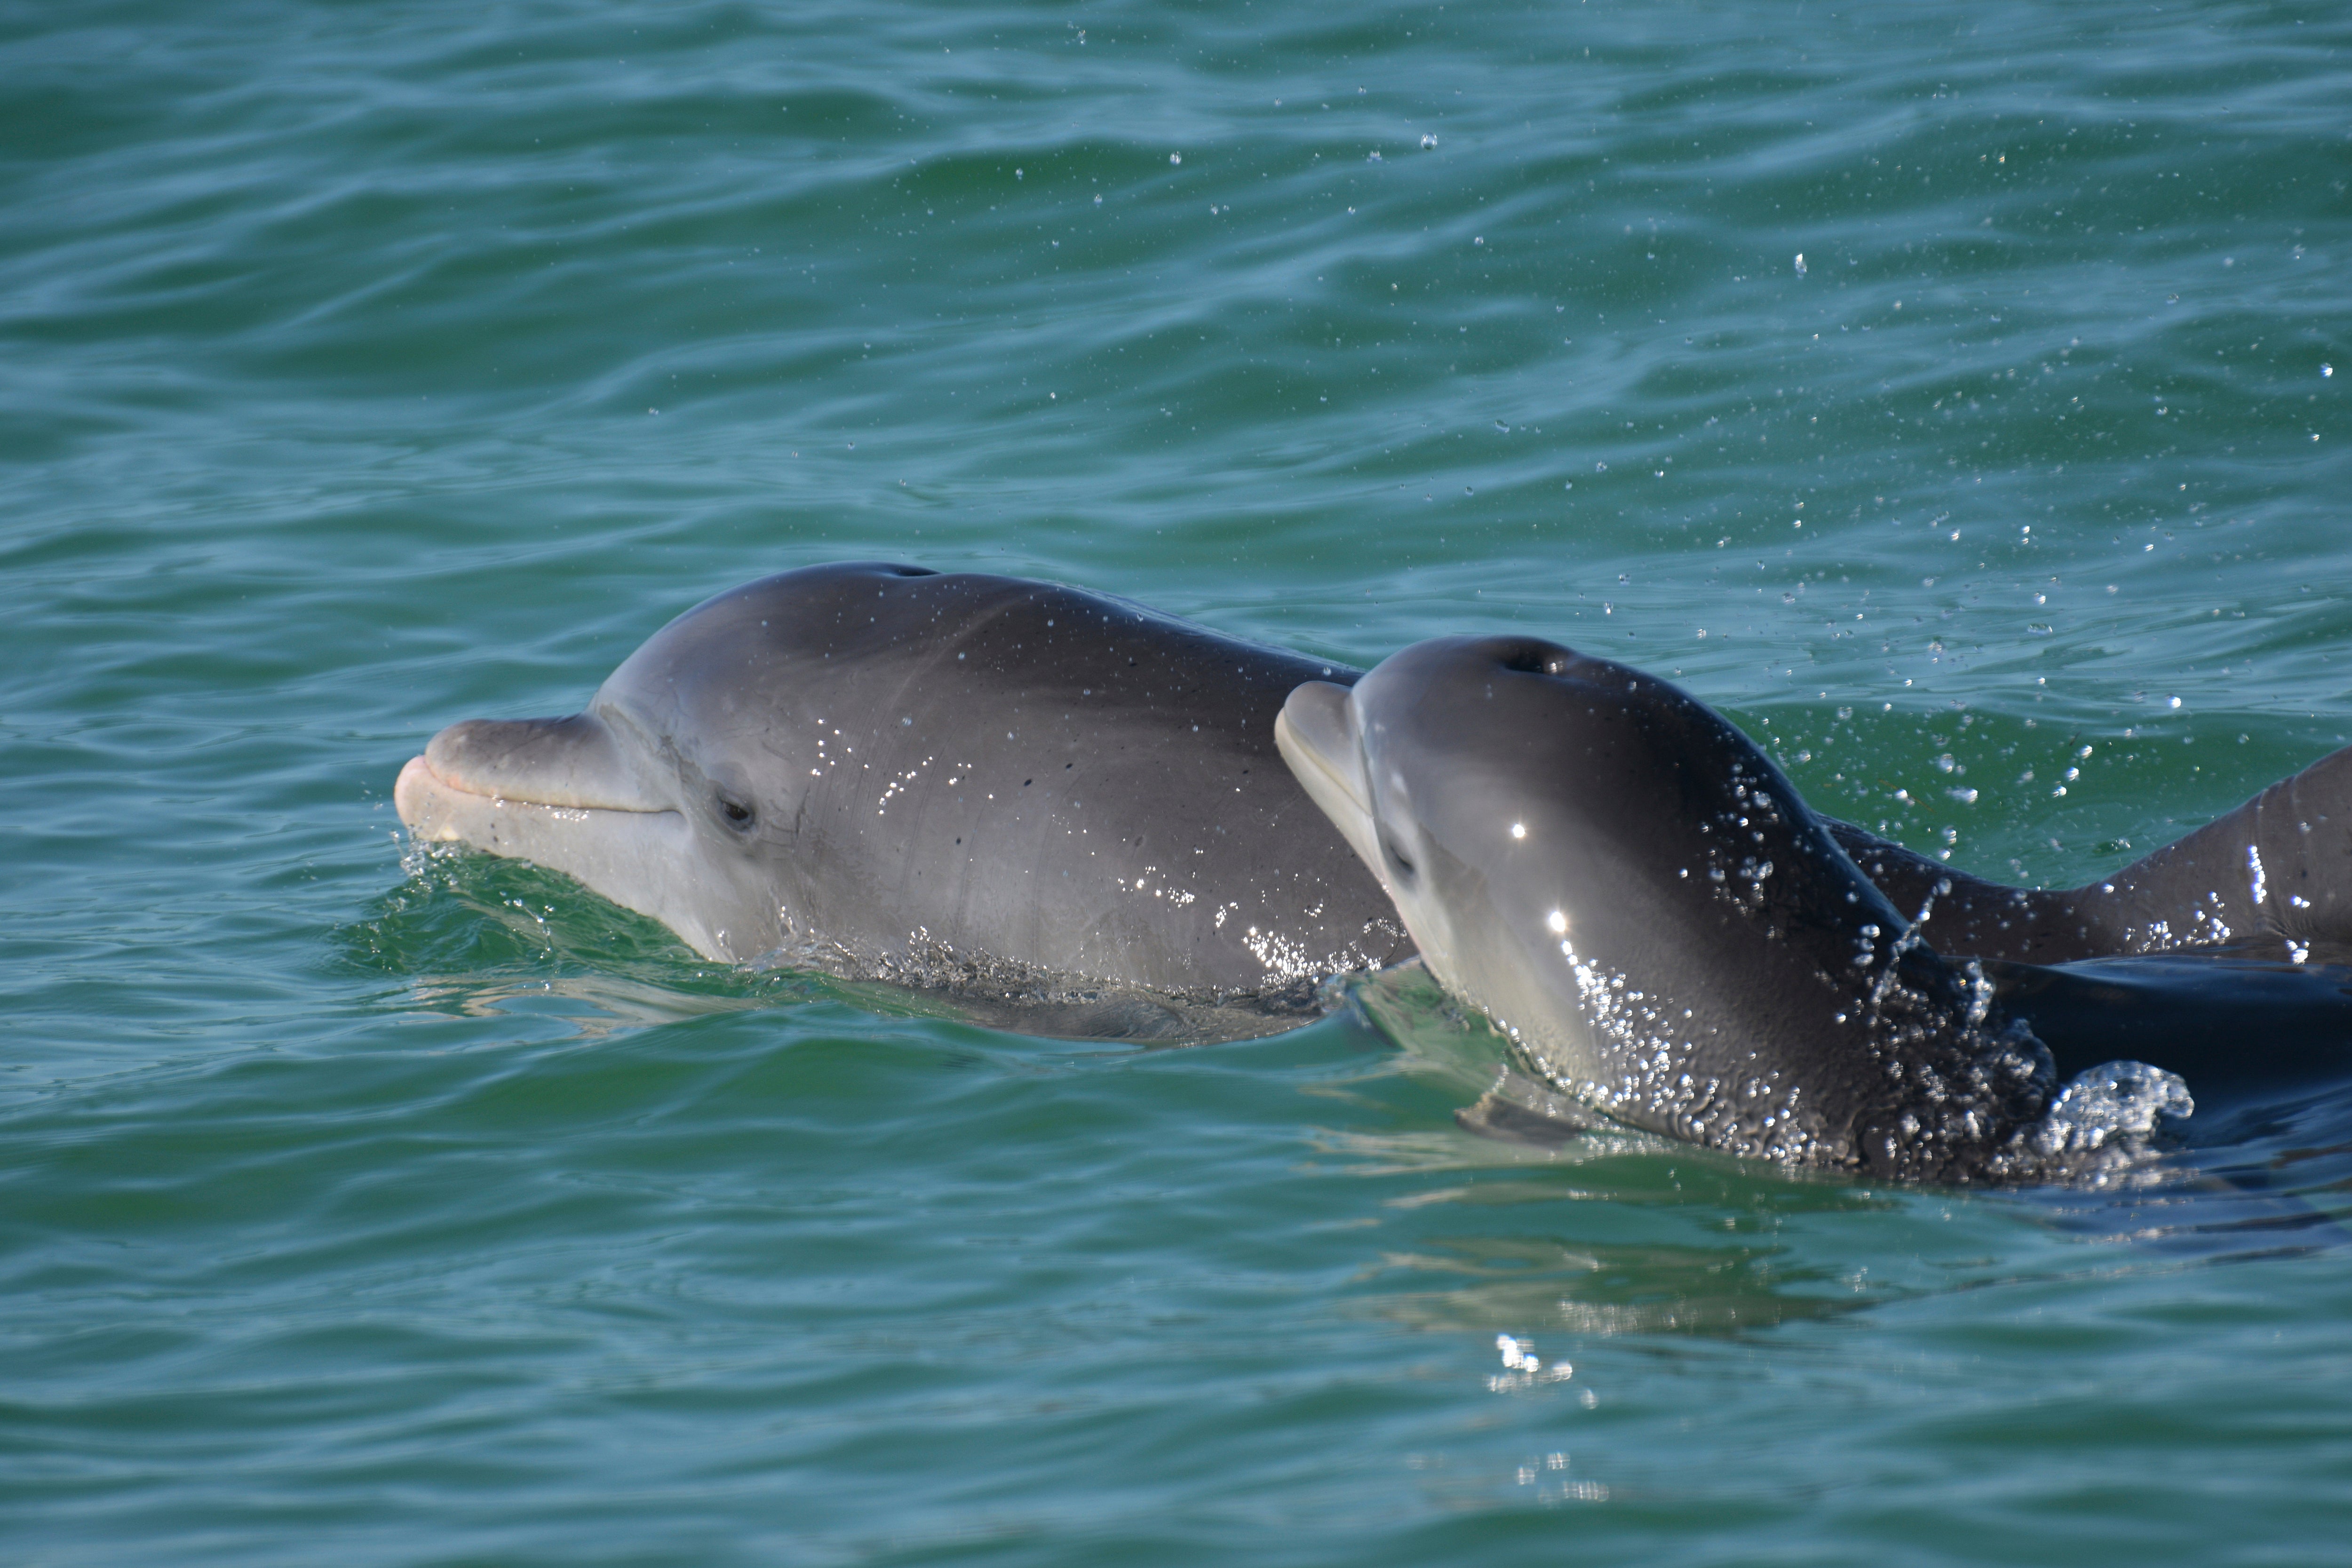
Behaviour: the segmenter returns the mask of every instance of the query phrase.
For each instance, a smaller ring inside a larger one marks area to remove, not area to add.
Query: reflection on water
[[[1568,1242],[1552,1237],[1521,1234],[1461,1237],[1414,1251],[1385,1254],[1368,1278],[1396,1274],[1450,1277],[1458,1282],[1444,1289],[1409,1290],[1376,1298],[1370,1310],[1382,1319],[1415,1329],[1538,1331],[1600,1336],[1661,1334],[1721,1335],[1770,1327],[1789,1321],[1840,1315],[1870,1304],[1872,1297],[1823,1267],[1801,1263],[1788,1247],[1731,1244],[1719,1247]]]
[[[1409,1070],[1437,1079],[1455,1082],[1475,1092],[1490,1086],[1513,1054],[1509,1040],[1480,1013],[1465,1007],[1446,994],[1418,958],[1346,983],[1341,989],[1349,1003],[1400,1049]]]
[[[480,1017],[530,1015],[567,1018],[583,1038],[595,1038],[697,1016],[749,1009],[763,1005],[756,1001],[685,996],[671,989],[633,983],[618,977],[585,973],[565,975],[537,982],[485,980],[475,976],[419,976],[411,993],[417,1008],[451,1016]]]

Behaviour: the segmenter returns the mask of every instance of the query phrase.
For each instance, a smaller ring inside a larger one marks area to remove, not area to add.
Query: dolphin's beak
[[[395,809],[417,839],[462,844],[499,856],[525,859],[568,875],[617,903],[660,920],[706,956],[730,961],[772,940],[738,917],[720,926],[678,871],[692,858],[694,833],[683,812],[648,789],[626,747],[593,711],[558,720],[466,721],[443,731],[403,769],[394,789]]]
[[[1307,795],[1335,825],[1369,868],[1381,877],[1382,867],[1359,732],[1346,688],[1317,680],[1300,685],[1290,695],[1276,721],[1275,732],[1278,751]]]
[[[628,767],[609,729],[593,714],[582,713],[562,719],[511,721],[471,720],[450,726],[433,737],[425,753],[405,764],[395,785],[394,803],[403,821],[422,839],[498,847],[470,829],[517,807],[553,807],[582,811],[650,813],[667,809],[667,804],[651,796]]]

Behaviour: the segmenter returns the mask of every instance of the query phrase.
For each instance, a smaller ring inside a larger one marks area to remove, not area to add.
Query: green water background
[[[481,859],[403,864],[389,784],[434,729],[460,716],[564,712],[670,615],[754,574],[846,556],[1038,574],[1129,595],[1239,635],[1364,663],[1429,634],[1531,630],[1677,676],[1767,743],[1816,803],[1987,874],[2072,882],[2166,840],[2352,734],[2346,386],[2352,378],[2352,21],[2324,5],[321,5],[0,7],[0,1552],[27,1563],[2317,1562],[2340,1553],[2352,1475],[2352,1263],[2323,1216],[2352,1173],[2352,1108],[2292,1107],[2214,1156],[2235,1187],[2060,1200],[1853,1188],[1628,1138],[1526,1152],[1454,1128],[1501,1053],[1426,995],[1248,1045],[1161,1053],[992,1035],[802,976],[719,970],[556,877]],[[1496,1334],[1533,1342],[1536,1375],[1504,1369]]]

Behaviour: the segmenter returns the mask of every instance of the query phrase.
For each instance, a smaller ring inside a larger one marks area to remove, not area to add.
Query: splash
[[[2032,1147],[2046,1159],[2064,1163],[2084,1162],[2105,1169],[2129,1163],[2146,1152],[2152,1138],[2174,1131],[2193,1114],[2196,1106],[2183,1079],[2170,1071],[2136,1061],[2117,1060],[2085,1070],[2069,1082],[2029,1136]]]

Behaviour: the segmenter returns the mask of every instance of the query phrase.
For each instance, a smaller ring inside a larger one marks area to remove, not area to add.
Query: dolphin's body
[[[2273,978],[2242,957],[2209,970],[2114,955],[2155,951],[2146,911],[2224,907],[2197,859],[2246,860],[2222,840],[2250,830],[2273,878],[2315,891],[2341,881],[2340,840],[2293,856],[2313,835],[2262,837],[2263,802],[2296,790],[2294,780],[2111,882],[2134,889],[2135,917],[2101,925],[2084,917],[2085,897],[1934,881],[1907,910],[1855,863],[1840,837],[1890,860],[1903,852],[1814,816],[1772,762],[1713,710],[1666,682],[1533,638],[1445,638],[1408,647],[1352,685],[1310,682],[1290,696],[1276,731],[1282,754],[1389,892],[1433,973],[1504,1026],[1548,1078],[1622,1121],[1737,1152],[1913,1179],[1970,1181],[2037,1175],[2073,1136],[2053,1111],[2067,1077],[2114,1058],[2155,1063],[2185,1051],[2210,1068],[2266,990],[2316,1045],[2295,1057],[2292,1083],[2352,1068],[2352,997],[2315,971]],[[1961,945],[1940,954],[1930,943],[1946,927],[1916,918],[1930,893],[1959,904]],[[2104,959],[2063,969],[1970,955],[1972,939],[1992,948]],[[2315,917],[2292,938],[2299,951],[2332,929]]]
[[[1863,869],[1902,906],[1916,910],[1933,894],[1937,941],[1954,952],[2042,963],[2196,948],[2227,948],[2246,955],[2302,963],[2315,949],[2334,953],[2352,946],[2352,748],[2345,748],[2263,791],[2223,816],[2116,872],[2072,889],[2024,889],[1979,879],[1842,823],[1832,829]]]
[[[785,573],[720,595],[672,621],[619,667],[581,713],[554,720],[467,721],[442,731],[403,771],[394,796],[402,817],[421,839],[463,843],[564,871],[608,899],[663,921],[697,951],[719,960],[798,959],[848,973],[999,995],[1049,997],[1084,982],[1143,986],[1176,998],[1296,1009],[1322,978],[1411,956],[1384,894],[1293,782],[1270,743],[1275,715],[1293,687],[1354,670],[1225,637],[1118,600],[1050,584],[852,563]]]

